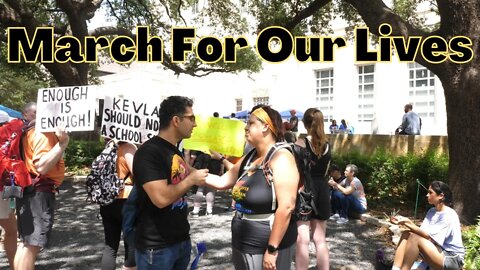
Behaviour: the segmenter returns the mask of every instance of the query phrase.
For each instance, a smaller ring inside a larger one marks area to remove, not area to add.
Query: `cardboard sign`
[[[103,114],[102,119],[102,124],[100,132],[101,136],[123,141],[130,142],[136,144],[142,144],[150,138],[158,134],[159,126],[159,115],[160,101],[157,103],[148,102],[140,100],[128,99],[106,96],[104,100]]]
[[[59,126],[64,125],[67,131],[89,131],[94,130],[94,118],[96,103],[96,86],[67,86],[69,87],[46,88],[39,89],[37,97],[36,130],[40,132],[49,132],[56,131]]]
[[[245,140],[245,125],[242,121],[212,117],[196,116],[196,126],[193,131],[192,136],[188,139],[183,140],[183,145],[185,149],[200,150],[206,152],[210,149],[226,155],[238,157],[243,155]]]

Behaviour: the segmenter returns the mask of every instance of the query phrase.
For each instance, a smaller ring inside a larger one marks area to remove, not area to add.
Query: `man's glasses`
[[[192,115],[184,115],[180,117],[182,118],[188,118],[190,121],[195,122],[195,115],[191,114]]]

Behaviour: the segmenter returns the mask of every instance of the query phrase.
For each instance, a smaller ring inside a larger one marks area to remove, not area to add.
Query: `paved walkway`
[[[97,217],[99,213],[98,206],[90,204],[85,201],[86,195],[83,181],[66,181],[62,186],[57,202],[58,208],[50,246],[39,255],[36,270],[47,270],[59,269],[72,270],[99,269],[101,258],[103,242],[103,234],[101,222]],[[327,235],[330,251],[331,269],[375,269],[375,251],[384,244],[378,227],[364,222],[351,220],[348,224],[340,225],[329,221]],[[218,192],[213,216],[209,217],[203,216],[191,220],[191,235],[194,242],[205,241],[208,251],[205,257],[200,261],[199,269],[233,269],[230,258],[231,252],[230,245],[231,241],[230,228],[231,214],[224,211],[230,200],[229,195],[224,192]],[[3,250],[0,254],[0,269],[8,269],[8,265]],[[310,269],[315,269],[314,247],[311,243],[310,250],[311,260]],[[121,248],[117,263],[117,269],[121,268],[123,257],[123,249]]]

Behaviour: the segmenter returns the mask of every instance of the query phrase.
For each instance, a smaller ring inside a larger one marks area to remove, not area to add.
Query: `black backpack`
[[[117,174],[116,167],[118,144],[112,140],[106,146],[102,152],[92,163],[91,170],[86,179],[87,201],[98,204],[102,206],[109,205],[116,199],[120,192],[124,187],[124,180],[119,178]]]
[[[262,169],[270,183],[272,180],[272,172],[269,166],[269,163],[275,153],[281,149],[288,149],[294,156],[300,179],[300,183],[303,183],[303,189],[299,189],[297,196],[295,215],[299,218],[309,217],[312,213],[318,213],[315,203],[315,194],[317,194],[314,189],[313,180],[310,173],[311,167],[311,160],[310,153],[305,148],[293,143],[279,142],[274,144],[267,154],[262,164]],[[246,155],[245,160],[249,160],[256,150],[254,149]]]

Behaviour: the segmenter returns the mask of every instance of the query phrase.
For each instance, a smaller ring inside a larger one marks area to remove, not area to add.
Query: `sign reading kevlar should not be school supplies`
[[[94,130],[94,119],[96,103],[96,86],[67,86],[69,87],[46,88],[39,89],[37,97],[36,130],[40,132],[50,132],[55,131],[64,124],[66,131],[89,131]]]
[[[243,155],[245,140],[245,131],[244,129],[245,125],[242,121],[212,117],[196,116],[196,123],[197,125],[194,129],[190,138],[183,141],[183,145],[185,149],[200,150],[206,152],[210,149],[226,155],[238,157]]]
[[[150,102],[150,104],[142,100],[121,98],[115,97],[105,96],[102,120],[101,133],[100,131],[101,136],[123,141],[130,142],[136,144],[142,144],[150,138],[158,134],[159,126],[159,114],[160,102],[154,104]]]

